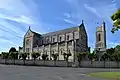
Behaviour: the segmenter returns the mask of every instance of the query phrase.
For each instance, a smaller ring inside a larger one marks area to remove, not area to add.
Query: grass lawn
[[[120,72],[98,72],[94,73],[91,73],[87,75],[92,76],[98,77],[111,79],[115,80],[120,80],[120,76]],[[118,79],[118,78],[119,78],[119,79]]]

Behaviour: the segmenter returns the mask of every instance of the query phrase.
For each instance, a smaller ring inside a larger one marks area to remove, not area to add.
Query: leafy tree
[[[96,57],[95,52],[94,54],[94,50],[93,53],[88,54],[88,57],[91,62],[92,65],[93,63],[93,61]]]
[[[7,61],[7,60],[9,57],[9,53],[7,52],[2,52],[1,56],[2,56],[4,60],[5,58],[5,65]]]
[[[85,58],[88,53],[84,52],[79,52],[77,53],[77,57],[79,64],[79,68],[81,65],[81,61]]]
[[[15,47],[11,47],[9,51],[9,53],[13,52],[17,52]]]
[[[47,54],[42,54],[42,58],[44,61],[44,66],[45,64],[46,59],[47,61],[48,55]]]
[[[119,28],[120,30],[120,7],[111,17],[111,18],[113,21],[114,22],[113,27],[111,31],[113,33],[115,32],[113,31],[118,31]]]
[[[53,54],[50,56],[52,56],[54,60],[54,64],[56,67],[56,62],[59,55],[57,54]]]
[[[117,45],[115,48],[115,53],[113,55],[114,59],[117,63],[118,68],[119,67],[120,57],[120,45]]]
[[[16,58],[17,60],[18,58],[18,52],[11,52],[10,55],[11,59],[13,59],[14,61],[14,65],[15,63]]]
[[[41,54],[37,52],[33,52],[32,55],[33,60],[34,58],[34,66],[35,64],[35,59],[39,57],[40,55]]]
[[[63,53],[64,59],[66,60],[67,66],[68,68],[68,60],[71,55],[72,57],[71,53]]]
[[[27,57],[28,53],[21,53],[20,55],[23,60],[24,65],[25,65],[25,61]]]
[[[105,63],[107,59],[108,61],[109,55],[110,54],[104,53],[101,58],[102,58],[102,59],[104,62],[104,66],[105,68]]]
[[[113,55],[115,52],[115,48],[110,48],[106,50],[107,56],[108,54],[108,59],[111,61],[115,60],[113,59]]]

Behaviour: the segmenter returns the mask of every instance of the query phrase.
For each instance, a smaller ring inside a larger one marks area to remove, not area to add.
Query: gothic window
[[[102,35],[98,34],[98,41],[101,41],[101,36]]]
[[[38,45],[38,40],[36,38],[36,45]]]
[[[70,49],[68,49],[68,53],[71,54]]]
[[[69,40],[69,34],[67,37],[67,40]]]
[[[47,39],[47,43],[49,43],[49,39]]]
[[[60,43],[61,41],[61,36],[60,38]]]
[[[60,51],[61,56],[63,54],[63,50],[65,50],[61,48]]]
[[[43,44],[43,40],[41,40],[41,44]]]
[[[53,42],[55,42],[55,38],[53,38]]]
[[[52,54],[54,54],[54,50],[53,49]]]

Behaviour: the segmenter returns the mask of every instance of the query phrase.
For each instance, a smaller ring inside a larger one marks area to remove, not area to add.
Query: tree
[[[115,53],[113,55],[114,59],[117,63],[117,67],[119,67],[120,57],[120,45],[117,45],[115,48]]]
[[[32,55],[33,60],[34,58],[34,66],[35,64],[35,59],[39,57],[40,55],[41,54],[37,52],[33,52]]]
[[[111,18],[113,21],[114,22],[113,27],[111,31],[113,33],[115,32],[113,31],[118,31],[119,28],[120,30],[120,7],[111,17]]]
[[[17,60],[18,58],[18,52],[11,52],[10,55],[11,59],[13,59],[14,61],[14,65],[15,63],[16,58]]]
[[[50,56],[52,56],[54,60],[54,64],[56,67],[56,62],[59,55],[57,54],[53,54]]]
[[[96,57],[95,52],[94,54],[94,50],[93,53],[88,54],[88,57],[91,62],[92,65],[93,63],[93,61]]]
[[[81,61],[85,58],[88,53],[84,52],[78,52],[77,55],[78,62],[79,64],[79,68],[81,65]]]
[[[24,65],[25,65],[25,61],[27,57],[28,53],[21,53],[20,55],[23,60]]]
[[[113,55],[115,52],[115,48],[110,48],[106,50],[107,56],[108,54],[108,59],[111,61],[115,60],[113,59]]]
[[[71,53],[63,53],[64,59],[66,60],[67,66],[68,68],[68,60],[71,55],[72,57]]]
[[[9,53],[7,52],[2,52],[1,56],[2,56],[4,60],[5,58],[5,65],[7,62],[7,60],[9,56]]]
[[[44,66],[45,64],[46,59],[47,60],[48,55],[46,54],[42,54],[42,58],[44,62]]]
[[[105,63],[107,59],[108,61],[109,55],[110,54],[104,53],[101,58],[102,58],[102,59],[104,62],[104,69],[105,67]]]
[[[9,51],[9,53],[13,52],[17,52],[15,47],[11,47]]]

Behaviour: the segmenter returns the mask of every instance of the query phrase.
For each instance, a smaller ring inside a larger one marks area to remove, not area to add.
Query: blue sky
[[[113,35],[110,31],[112,27],[112,22],[110,18],[111,15],[119,8],[120,8],[120,1],[118,0],[0,0],[0,52],[4,51],[8,51],[10,47],[15,47],[17,48],[23,44],[23,37],[26,32],[27,31],[29,26],[31,26],[31,29],[42,34],[45,33],[58,30],[67,28],[81,24],[81,20],[84,20],[84,24],[85,24],[88,35],[89,45],[93,49],[95,45],[95,31],[97,26],[101,25],[101,24],[103,20],[106,22],[107,40],[107,47],[113,47],[116,45],[120,44],[120,38],[119,40],[120,35],[120,31],[119,31],[114,34]]]

